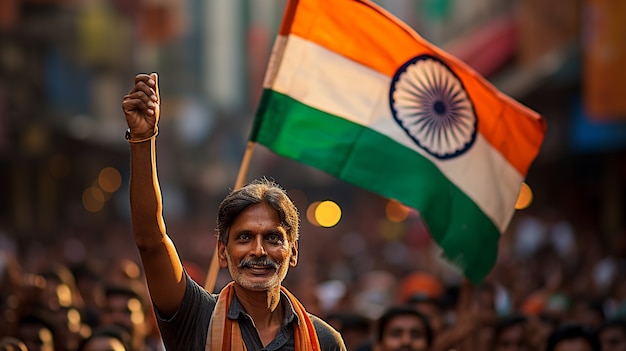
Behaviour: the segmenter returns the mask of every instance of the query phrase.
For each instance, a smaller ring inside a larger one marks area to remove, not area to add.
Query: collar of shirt
[[[285,293],[281,291],[281,302],[285,308],[285,315],[283,321],[283,326],[287,325],[295,320],[298,325],[300,325],[300,322],[297,316],[293,305],[290,300]],[[236,320],[242,315],[250,317],[245,311],[242,305],[239,301],[236,295],[235,295],[230,304],[227,317],[232,320]]]

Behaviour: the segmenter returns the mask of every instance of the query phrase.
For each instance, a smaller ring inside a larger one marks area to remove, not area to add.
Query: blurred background
[[[3,251],[15,253],[25,272],[36,272],[51,262],[61,262],[73,267],[95,262],[101,273],[120,260],[139,262],[130,227],[128,194],[129,148],[123,137],[126,125],[121,109],[121,98],[131,89],[135,73],[159,72],[163,113],[158,144],[158,164],[167,228],[189,270],[202,282],[215,244],[214,235],[216,207],[234,184],[260,95],[265,69],[286,2],[282,0],[1,0],[0,5],[0,242]],[[592,290],[607,301],[614,283],[625,272],[626,242],[624,201],[626,178],[626,21],[626,2],[601,0],[381,0],[376,2],[415,28],[422,36],[466,62],[504,92],[543,115],[549,125],[544,144],[526,179],[531,194],[520,202],[517,213],[502,240],[498,263],[488,279],[510,288],[518,279],[530,279],[528,291],[546,285],[554,276],[569,277],[567,291]],[[442,259],[416,212],[297,163],[277,157],[262,146],[256,146],[247,180],[266,175],[286,187],[302,214],[301,261],[286,282],[306,301],[317,301],[322,314],[334,310],[351,294],[359,294],[373,287],[386,290],[349,301],[354,309],[376,318],[400,281],[416,269],[431,273],[450,286],[458,285],[462,277]],[[318,203],[333,200],[341,212],[321,213]],[[221,272],[218,287],[228,280],[227,272]]]

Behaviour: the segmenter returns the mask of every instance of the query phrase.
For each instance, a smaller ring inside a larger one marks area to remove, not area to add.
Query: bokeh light
[[[330,200],[326,200],[319,203],[315,210],[315,218],[321,227],[332,227],[336,225],[340,221],[342,213],[341,209],[338,204]]]
[[[90,212],[99,212],[104,206],[105,196],[101,189],[92,186],[86,189],[83,193],[82,199],[83,205],[86,210]]]
[[[116,169],[112,167],[104,167],[100,172],[98,178],[98,184],[102,190],[109,193],[113,193],[119,189],[121,185],[121,176],[120,172]]]
[[[313,225],[319,227],[320,225],[317,220],[315,216],[315,212],[317,208],[317,206],[321,203],[318,201],[312,203],[307,207],[306,216],[308,222]]]
[[[389,200],[385,207],[385,212],[387,219],[393,222],[401,222],[405,220],[409,215],[411,209],[406,206],[395,200]]]
[[[530,187],[527,183],[523,182],[521,186],[517,201],[516,200],[515,209],[517,210],[521,210],[527,208],[532,203],[533,197],[533,193]]]

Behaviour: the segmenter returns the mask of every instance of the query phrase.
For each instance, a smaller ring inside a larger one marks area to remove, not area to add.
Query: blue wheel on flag
[[[447,159],[460,155],[469,149],[475,141],[477,130],[477,119],[473,105],[461,81],[451,69],[439,58],[429,55],[420,55],[410,60],[397,70],[392,81],[389,94],[390,107],[394,118],[399,125],[418,146],[429,154],[439,159]]]

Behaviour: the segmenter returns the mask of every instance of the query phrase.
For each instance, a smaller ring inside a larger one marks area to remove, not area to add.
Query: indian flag
[[[477,284],[488,274],[496,261],[498,241],[513,216],[516,199],[530,164],[538,153],[545,133],[545,122],[539,115],[500,92],[464,63],[427,42],[409,27],[372,2],[351,0],[293,0],[288,4],[265,77],[263,95],[257,111],[250,139],[266,146],[276,153],[320,169],[341,179],[417,209],[447,260],[459,267],[467,278]]]

